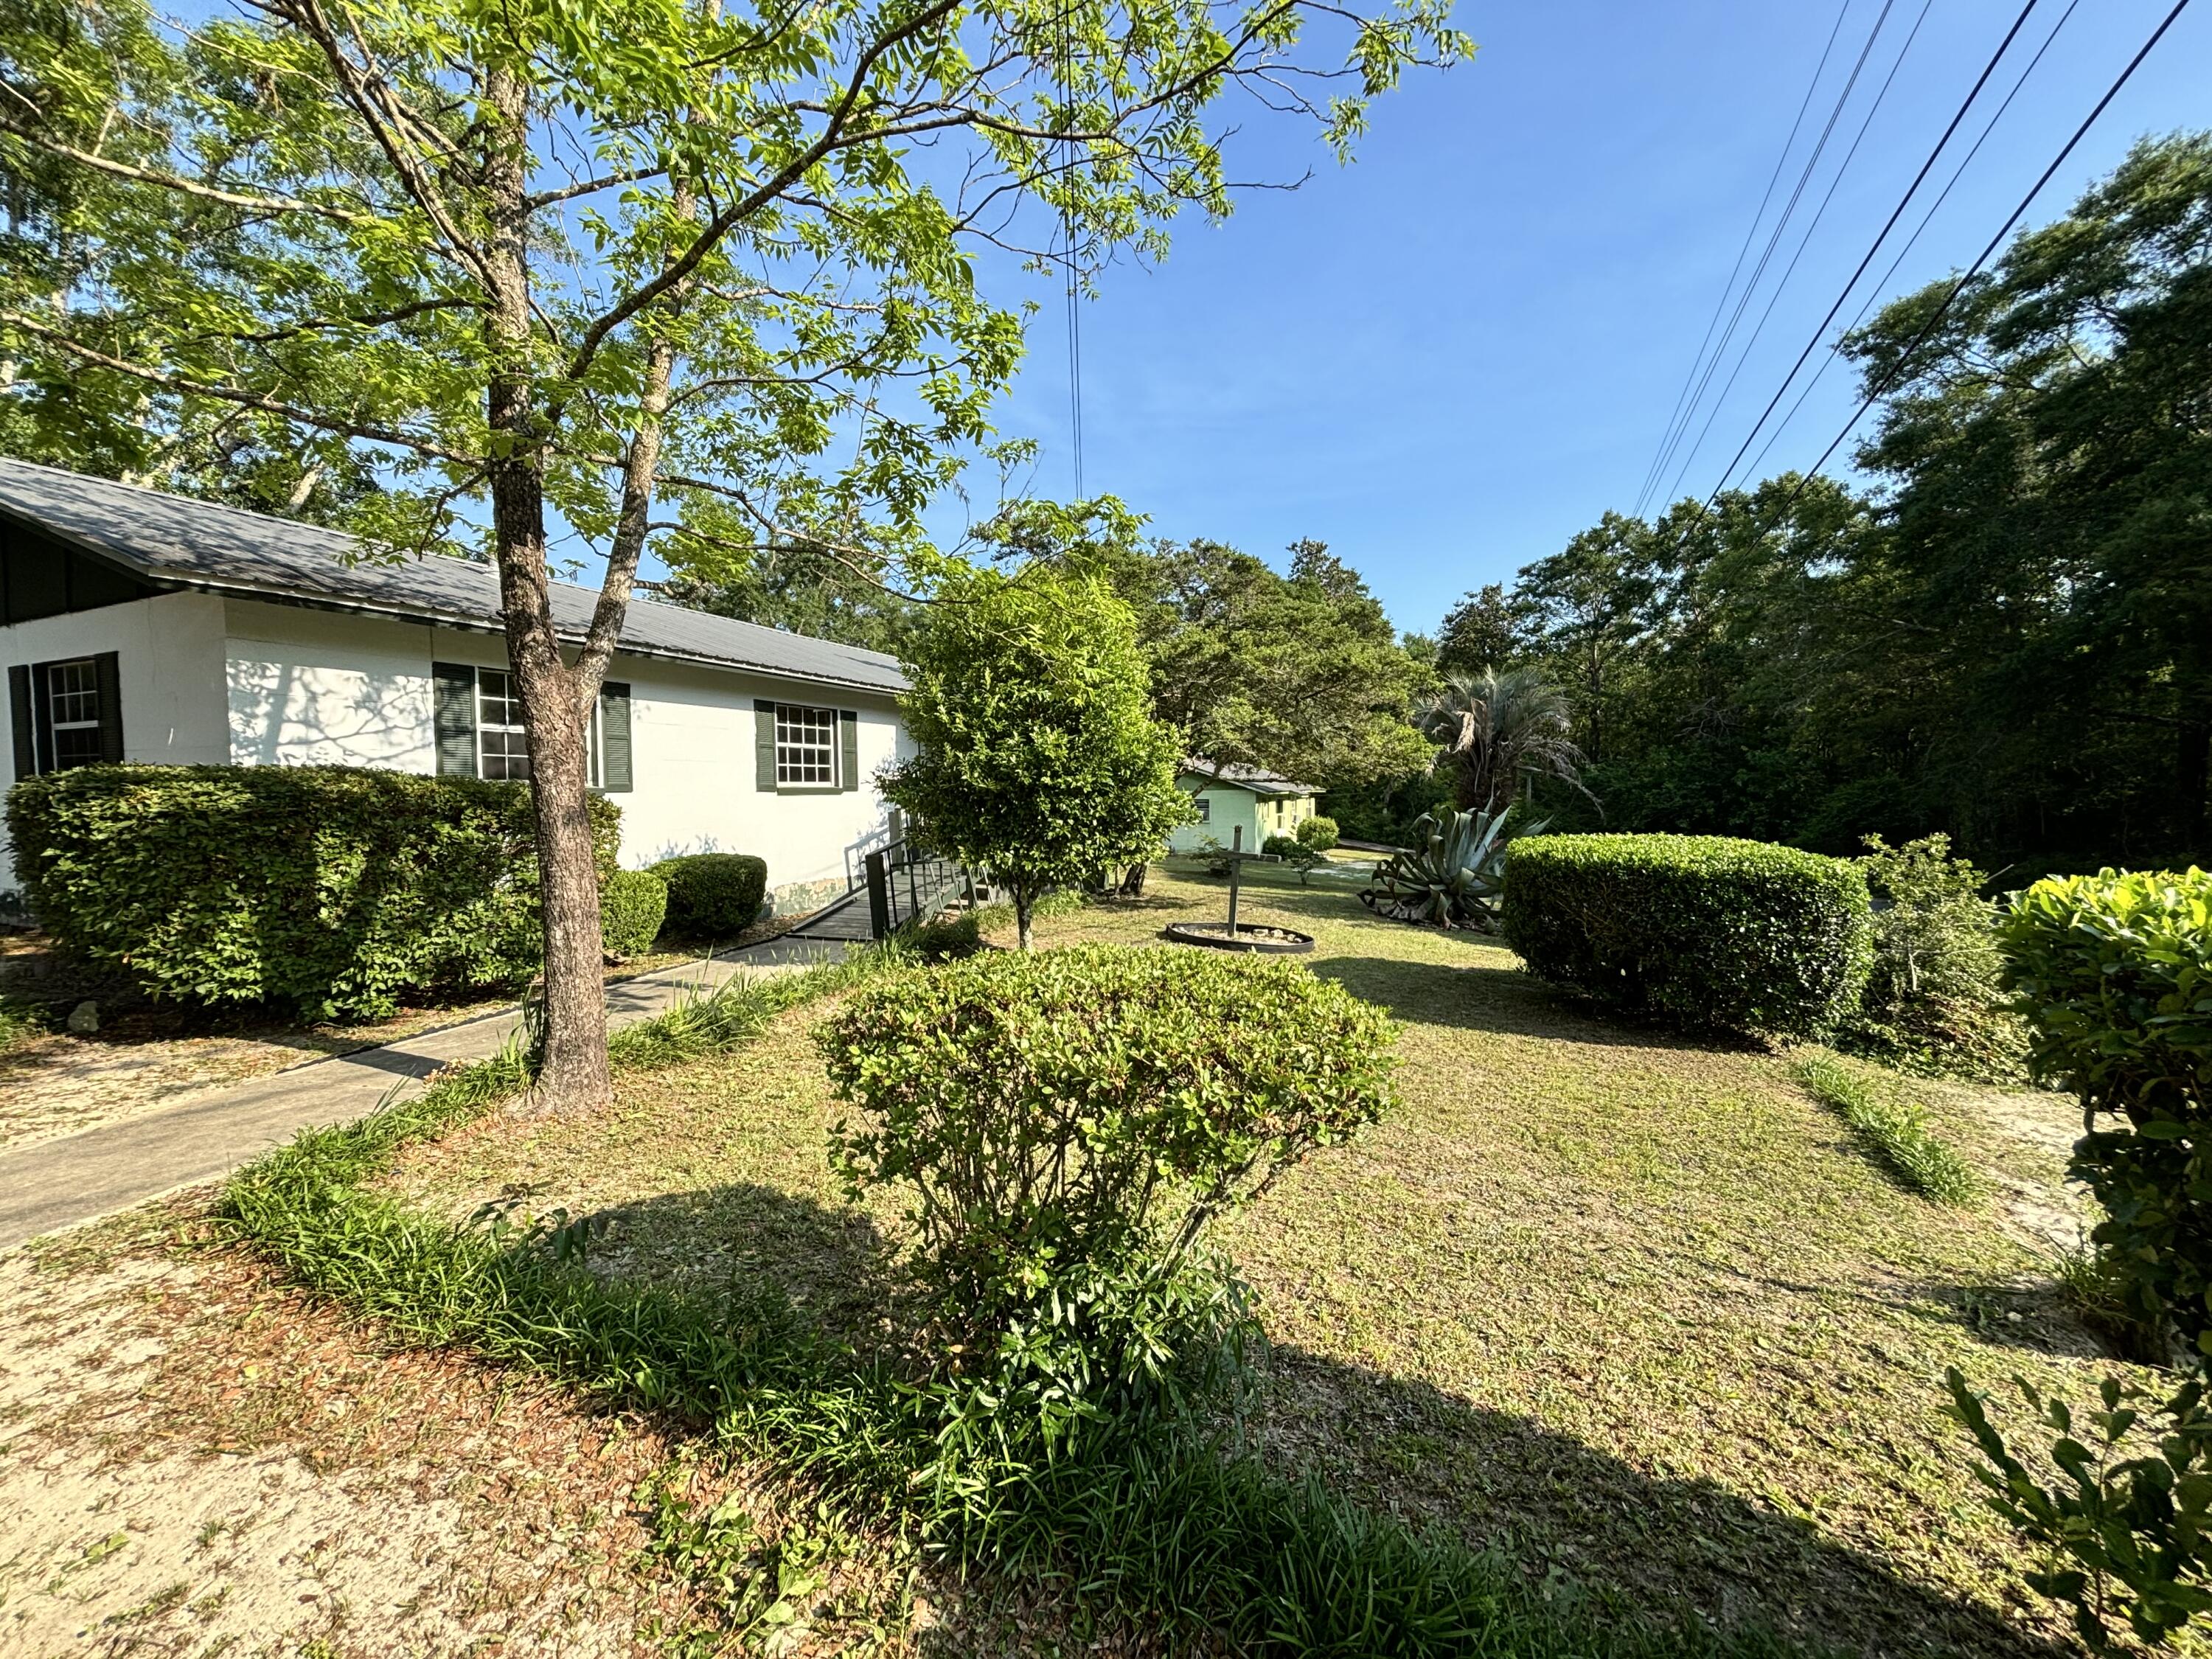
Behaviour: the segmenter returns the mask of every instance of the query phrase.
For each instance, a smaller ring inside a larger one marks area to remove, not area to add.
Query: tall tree
[[[1309,117],[1341,152],[1404,67],[1462,52],[1437,0],[1363,15],[1313,0],[1261,0],[1243,9],[1193,1],[834,0],[807,9],[704,0],[256,0],[247,16],[165,35],[140,0],[100,5],[40,0],[0,20],[0,173],[38,168],[67,222],[4,271],[0,353],[26,380],[149,429],[185,428],[219,405],[270,416],[313,438],[311,462],[370,454],[392,481],[364,527],[401,548],[466,533],[454,504],[480,502],[530,738],[546,927],[544,1096],[575,1106],[609,1098],[596,887],[586,811],[586,724],[648,544],[801,538],[868,566],[886,542],[920,556],[919,514],[975,446],[1022,351],[1022,316],[980,295],[969,250],[984,240],[1087,270],[1117,247],[1157,253],[1176,211],[1230,205],[1213,106],[1237,88]],[[555,630],[546,554],[556,521],[605,557],[605,580],[587,632],[571,646]],[[1318,19],[1344,48],[1332,61],[1307,36]]]
[[[1500,583],[1490,583],[1469,592],[1444,617],[1437,636],[1436,663],[1443,672],[1477,672],[1486,668],[1510,666],[1522,647],[1522,616]]]

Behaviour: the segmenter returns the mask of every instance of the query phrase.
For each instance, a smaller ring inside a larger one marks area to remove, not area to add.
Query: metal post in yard
[[[1239,896],[1239,878],[1242,865],[1242,842],[1243,829],[1241,823],[1233,827],[1229,874],[1230,880],[1228,920],[1230,939],[1234,939],[1237,933]]]
[[[887,851],[875,851],[866,854],[865,867],[872,938],[880,939],[888,936],[891,930],[890,884],[886,867]]]

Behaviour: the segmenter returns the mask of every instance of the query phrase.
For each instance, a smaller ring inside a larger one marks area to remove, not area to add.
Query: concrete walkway
[[[303,1065],[164,1109],[0,1155],[0,1251],[49,1231],[87,1222],[169,1192],[217,1179],[304,1129],[349,1121],[371,1111],[396,1084],[416,1083],[447,1064],[490,1055],[505,1042],[520,1018],[519,1007],[422,1033],[397,1042]],[[659,1013],[702,987],[718,984],[737,971],[836,959],[848,947],[841,936],[816,936],[815,928],[849,906],[849,900],[813,917],[790,933],[709,963],[688,963],[611,984],[607,994],[611,1024],[619,1026]]]

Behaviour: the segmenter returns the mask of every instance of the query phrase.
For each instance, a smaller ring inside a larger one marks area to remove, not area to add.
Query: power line
[[[1898,56],[1892,65],[1813,217],[1729,376],[1711,406],[1705,422],[1668,492],[1668,499],[1674,499],[1747,362],[1751,354],[1819,226],[1842,180],[1879,111],[1931,8],[1934,0],[1923,0],[1923,9]]]
[[[1841,291],[1723,472],[1707,500],[1707,505],[1719,494],[1828,328],[1936,164],[2040,0],[2027,0]]]
[[[1816,143],[1753,271],[1695,389],[1679,428],[1665,447],[1653,482],[1663,477],[1711,380],[1814,174],[1850,97],[1893,7],[1894,0],[1886,0]],[[1643,498],[1639,496],[1638,511],[1642,510]]]
[[[1961,292],[1981,270],[2051,179],[2191,2],[2178,1],[2025,195],[1972,264],[1954,284],[1922,328],[1896,358],[1890,370],[1869,391],[1850,419],[1803,476],[1774,518],[1777,523],[1795,505],[1809,483],[1883,393],[1896,381],[1921,345],[1932,335]]]
[[[1662,435],[1659,450],[1663,453],[1698,372],[1741,268],[1783,172],[1852,1],[1844,0],[1793,124],[1728,278]],[[1661,454],[1656,453],[1635,503],[1639,514],[1646,496],[1656,482],[1663,465]]]
[[[2082,2],[2069,0],[2068,5],[1936,198],[1871,289],[1842,333],[1845,336],[1856,328],[1883,294],[1902,264],[1920,239]],[[1750,472],[1756,475],[1771,449],[1838,356],[1838,346],[1834,344],[1753,459]]]

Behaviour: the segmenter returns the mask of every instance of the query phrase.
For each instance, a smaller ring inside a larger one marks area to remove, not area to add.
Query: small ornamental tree
[[[902,705],[919,752],[881,777],[883,793],[912,816],[932,846],[990,874],[1013,902],[1021,949],[1031,948],[1034,903],[1051,886],[1081,883],[1102,868],[1149,860],[1192,809],[1176,781],[1182,749],[1177,734],[1152,718],[1147,673],[1130,611],[1099,581],[1030,567],[1012,578],[996,571],[963,571],[946,579],[907,665],[913,684]]]

